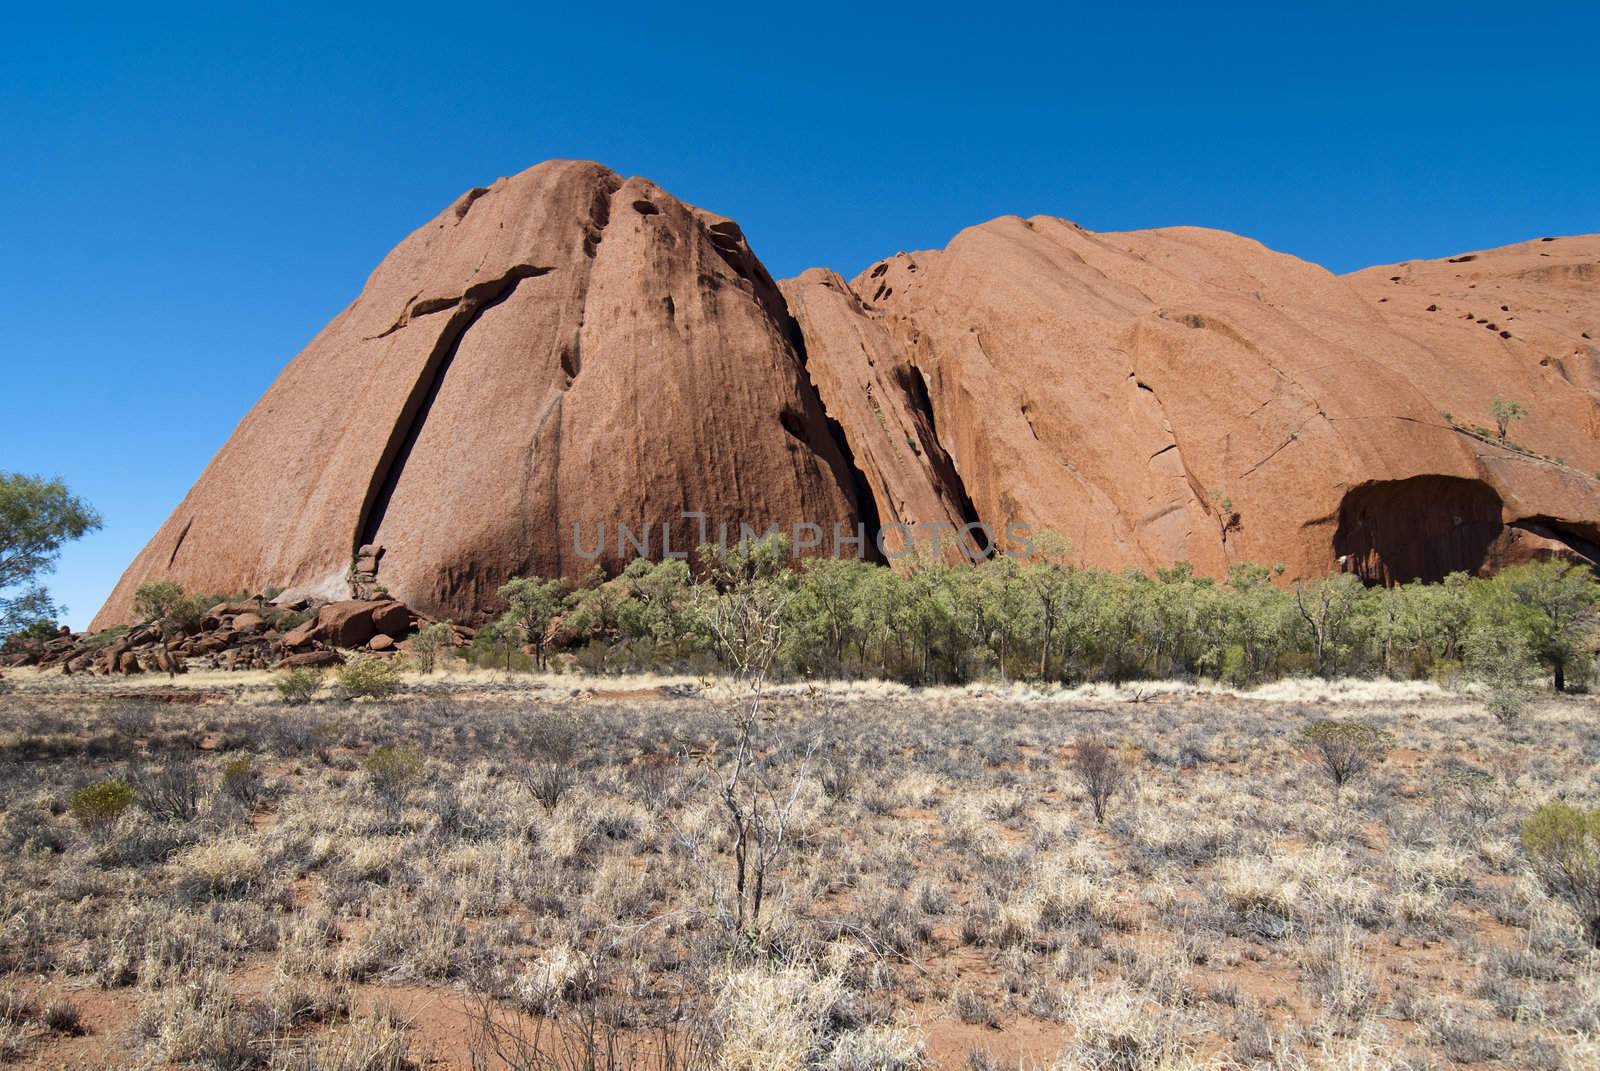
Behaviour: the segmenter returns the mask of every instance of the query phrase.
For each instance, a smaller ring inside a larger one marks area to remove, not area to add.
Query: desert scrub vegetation
[[[1364,774],[1375,764],[1381,762],[1394,743],[1394,733],[1364,722],[1329,719],[1321,719],[1302,730],[1301,736],[1313,749],[1324,772],[1337,790]]]
[[[84,828],[92,830],[102,829],[116,820],[134,801],[134,790],[125,780],[111,779],[86,786],[72,794],[68,806],[70,813]]]
[[[1535,871],[1553,893],[1570,904],[1586,927],[1591,943],[1600,948],[1600,807],[1584,810],[1565,803],[1552,803],[1542,807],[1529,817],[1522,829],[1522,840]]]
[[[1535,701],[1510,725],[1485,717],[1475,702],[1442,691],[1372,686],[1341,702],[1172,688],[1055,690],[717,682],[623,699],[533,683],[462,681],[434,674],[383,700],[284,706],[267,685],[194,703],[158,702],[127,692],[31,689],[0,698],[0,991],[0,1045],[21,1066],[354,1067],[615,1067],[661,1060],[680,1068],[1113,1068],[1578,1067],[1600,1046],[1600,951],[1593,946],[1597,701],[1582,696]],[[1370,728],[1387,756],[1333,792],[1313,740],[1322,724]],[[115,783],[120,807],[86,825],[73,806],[80,793]],[[765,643],[755,622],[736,642]]]
[[[1362,676],[1474,684],[1495,716],[1511,722],[1537,691],[1587,688],[1600,618],[1600,581],[1583,566],[1558,561],[1517,564],[1488,579],[1455,572],[1438,582],[1369,587],[1351,573],[1286,587],[1277,568],[1236,563],[1221,580],[1198,575],[1186,562],[1148,574],[1134,570],[1112,573],[1074,566],[1065,541],[1045,533],[1025,561],[1001,555],[975,563],[945,564],[916,553],[892,569],[855,560],[791,558],[783,535],[700,549],[697,572],[681,560],[634,562],[613,579],[596,572],[576,583],[522,577],[499,589],[505,616],[486,625],[465,655],[476,664],[504,668],[572,668],[594,674],[660,670],[747,676],[756,662],[774,679],[879,678],[919,685],[1021,680],[1051,683],[1209,678],[1240,686],[1300,676]]]
[[[339,697],[345,700],[364,699],[384,699],[395,695],[401,688],[401,667],[394,659],[378,656],[367,656],[356,658],[340,666],[335,672]]]
[[[295,667],[280,672],[273,683],[278,694],[284,702],[293,705],[303,705],[312,701],[323,686],[324,680],[323,670],[312,667]]]

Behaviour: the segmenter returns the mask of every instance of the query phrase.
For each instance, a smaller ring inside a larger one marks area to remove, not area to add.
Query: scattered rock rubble
[[[428,622],[401,602],[390,599],[359,599],[313,604],[304,600],[280,606],[260,598],[220,603],[210,608],[194,628],[167,635],[166,643],[155,624],[75,634],[65,627],[49,639],[10,637],[0,649],[0,669],[24,667],[59,668],[66,674],[184,673],[191,669],[238,670],[340,665],[353,651],[389,657],[404,651],[406,639]],[[472,629],[452,625],[458,645],[471,641]]]

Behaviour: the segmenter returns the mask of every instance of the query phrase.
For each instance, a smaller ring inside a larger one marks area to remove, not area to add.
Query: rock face
[[[1217,576],[1232,562],[1283,562],[1288,579],[1346,567],[1376,582],[1429,577],[1547,554],[1600,557],[1600,350],[1600,237],[1562,238],[1448,259],[1369,269],[1343,278],[1235,235],[1189,227],[1097,235],[1062,219],[1003,217],[961,232],[943,251],[895,255],[849,281],[820,268],[775,285],[733,223],[592,163],[553,161],[464,195],[388,255],[358,296],[280,375],[119,583],[93,627],[127,622],[137,585],[166,578],[203,592],[288,588],[288,600],[398,599],[424,615],[471,621],[495,609],[493,591],[511,575],[577,575],[633,557],[616,526],[681,551],[700,540],[693,511],[732,526],[939,524],[1025,525],[1062,532],[1083,564],[1150,569],[1184,559]],[[1475,431],[1497,396],[1528,410],[1506,445]]]
[[[976,514],[998,531],[1012,521],[1068,535],[1077,559],[1096,566],[1155,568],[1183,559],[1216,576],[1234,562],[1284,563],[1287,578],[1318,576],[1341,567],[1378,582],[1435,577],[1553,552],[1595,560],[1600,537],[1600,412],[1596,348],[1581,334],[1600,334],[1600,237],[1537,242],[1458,260],[1369,269],[1346,279],[1229,233],[1187,228],[1098,235],[1055,217],[1005,217],[962,232],[942,252],[900,254],[870,267],[850,284],[815,270],[783,285],[805,330],[810,365],[830,414],[862,407],[868,388],[840,371],[870,366],[880,378],[921,379],[926,418],[959,476],[931,483],[949,502],[970,499]],[[1513,428],[1511,447],[1458,425],[1487,424],[1494,397],[1519,400],[1533,415]],[[844,421],[856,457],[873,457],[879,422]],[[923,517],[940,521],[946,509],[922,504]]]
[[[857,476],[835,442],[808,377],[783,297],[732,221],[683,204],[644,179],[623,179],[597,164],[554,160],[465,195],[389,253],[356,299],[284,370],[126,573],[95,620],[96,628],[128,620],[136,587],[169,577],[196,591],[286,589],[331,600],[389,592],[424,614],[473,618],[509,576],[582,574],[598,563],[575,552],[574,525],[587,555],[605,525],[603,563],[624,562],[615,525],[650,526],[649,544],[659,551],[663,522],[675,551],[698,542],[698,522],[679,516],[693,510],[733,525],[858,522]]]

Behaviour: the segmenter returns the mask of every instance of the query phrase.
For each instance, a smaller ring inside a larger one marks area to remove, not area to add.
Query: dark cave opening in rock
[[[1454,571],[1478,573],[1487,562],[1491,546],[1502,531],[1502,503],[1498,494],[1481,480],[1429,475],[1393,481],[1376,481],[1351,488],[1341,501],[1333,548],[1343,571],[1354,573],[1367,582],[1388,585],[1416,580],[1435,581]]]

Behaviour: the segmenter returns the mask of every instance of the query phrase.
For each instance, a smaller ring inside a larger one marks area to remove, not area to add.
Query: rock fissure
[[[441,330],[411,390],[373,474],[356,525],[352,552],[375,541],[391,496],[463,339],[484,313],[506,300],[523,280],[549,274],[554,268],[520,263],[499,276],[470,286],[453,304],[454,313]]]

